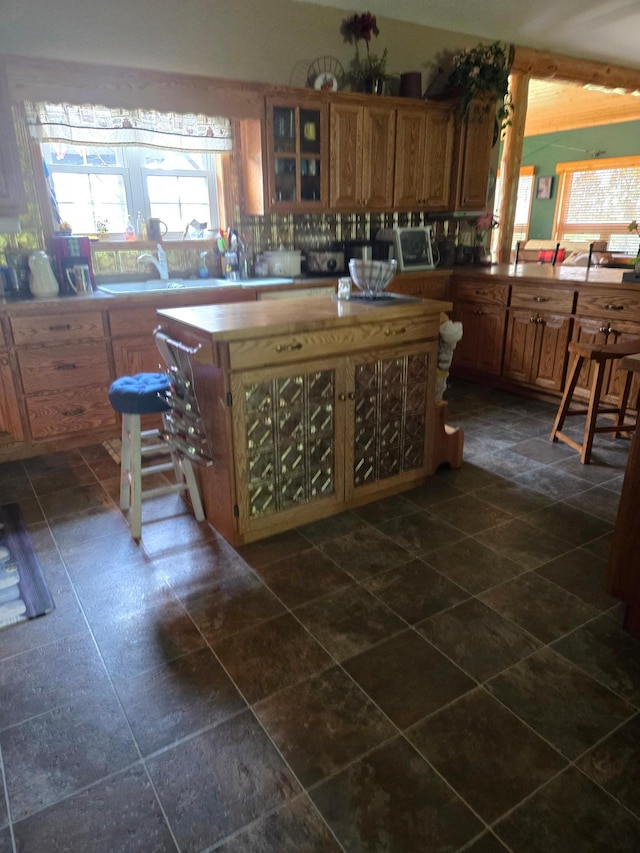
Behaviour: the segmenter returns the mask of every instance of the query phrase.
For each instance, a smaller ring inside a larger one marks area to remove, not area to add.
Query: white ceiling
[[[357,12],[368,11],[376,15],[421,24],[439,29],[478,36],[479,40],[498,40],[539,50],[635,68],[640,67],[640,0],[338,0],[296,0]]]

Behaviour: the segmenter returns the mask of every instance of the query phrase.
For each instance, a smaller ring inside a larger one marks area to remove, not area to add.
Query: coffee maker
[[[90,290],[95,290],[95,282],[91,256],[90,243],[88,237],[54,236],[54,253],[55,267],[60,286],[60,295],[75,295],[86,290],[88,281]],[[82,289],[71,283],[79,279],[83,283]]]

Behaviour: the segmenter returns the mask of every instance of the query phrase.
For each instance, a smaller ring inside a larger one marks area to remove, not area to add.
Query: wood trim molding
[[[620,88],[632,92],[640,89],[640,70],[622,66],[613,65],[595,61],[559,55],[516,46],[512,72],[527,74],[531,78],[564,80],[583,84],[589,83],[610,88]]]
[[[561,162],[557,163],[555,169],[556,173],[597,170],[612,168],[630,168],[640,166],[640,156],[636,155],[631,155],[622,157],[608,158],[599,158],[586,160]]]

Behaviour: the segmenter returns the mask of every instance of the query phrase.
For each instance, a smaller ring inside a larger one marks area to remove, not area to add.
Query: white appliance
[[[380,229],[375,236],[378,243],[389,243],[390,249],[389,258],[395,258],[398,262],[398,271],[405,272],[434,269],[439,259],[436,252],[436,257],[434,261],[434,252],[432,230],[430,224],[418,227],[399,227],[388,229]]]

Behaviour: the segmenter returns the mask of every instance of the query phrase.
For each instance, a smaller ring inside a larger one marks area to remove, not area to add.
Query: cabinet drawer
[[[98,311],[83,312],[53,313],[47,315],[27,315],[16,317],[10,319],[15,345],[52,343],[83,339],[91,339],[102,340],[104,336],[102,313]]]
[[[107,390],[110,382],[110,374],[105,343],[95,344],[78,344],[40,349],[26,349],[18,353],[21,378],[25,394],[31,394],[49,391],[79,390],[83,386],[92,386]]]
[[[135,335],[152,335],[153,331],[159,324],[159,319],[157,313],[156,307],[151,307],[147,308],[138,308],[131,310],[113,310],[109,311],[109,320],[111,333],[112,337],[123,337]]]
[[[497,284],[474,281],[458,283],[456,289],[456,297],[458,301],[483,302],[498,305],[506,306],[509,294],[509,285],[505,284]]]
[[[116,415],[108,400],[108,386],[98,389],[82,389],[82,393],[72,390],[49,395],[28,398],[26,402],[32,437],[37,440],[70,433],[117,425]]]
[[[437,338],[439,329],[438,318],[414,318],[398,319],[385,323],[372,323],[329,330],[324,330],[243,341],[233,341],[229,345],[231,368],[235,370],[264,366],[268,364],[285,364],[305,360],[349,353],[382,346],[395,346],[414,341]]]
[[[556,288],[524,288],[513,285],[511,293],[510,305],[514,308],[542,310],[569,314],[573,312],[574,290],[560,290]]]
[[[6,340],[1,320],[0,323],[0,348],[3,348],[7,346]]]
[[[576,313],[582,316],[594,316],[600,318],[627,320],[640,322],[640,294],[625,291],[601,290],[592,291],[579,293],[578,297]]]

